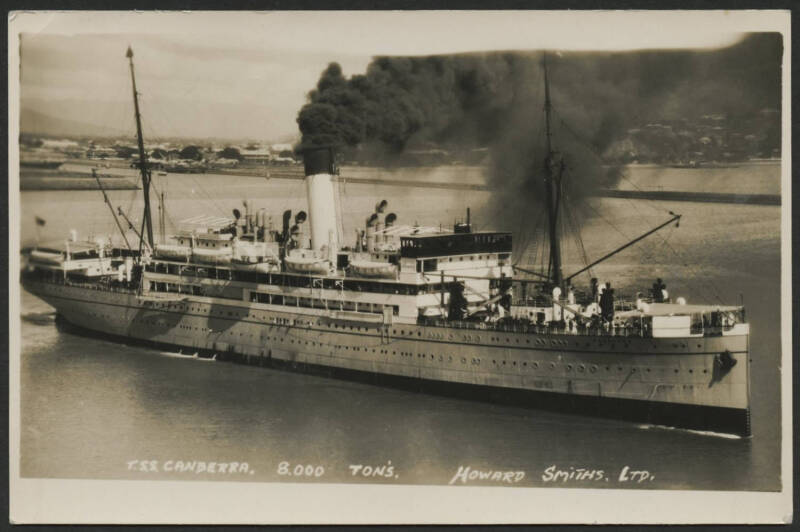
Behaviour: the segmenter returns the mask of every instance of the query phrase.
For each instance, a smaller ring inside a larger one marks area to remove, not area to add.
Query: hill
[[[24,134],[48,136],[69,137],[101,137],[125,135],[127,133],[119,129],[111,129],[106,126],[100,126],[91,123],[55,117],[23,106],[20,113],[20,132]]]

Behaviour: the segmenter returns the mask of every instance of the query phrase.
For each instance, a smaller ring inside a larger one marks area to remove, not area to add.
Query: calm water
[[[608,482],[570,481],[556,485],[568,487],[620,487],[779,490],[780,446],[780,248],[778,207],[598,199],[584,210],[582,235],[587,254],[594,258],[668,218],[669,209],[684,214],[680,229],[668,229],[595,269],[595,274],[625,290],[648,286],[657,275],[665,279],[673,296],[684,295],[691,302],[745,302],[751,326],[753,438],[744,440],[424,395],[325,378],[219,362],[202,361],[80,336],[57,325],[53,309],[28,293],[22,295],[22,393],[21,474],[26,477],[64,478],[203,479],[262,481],[369,482],[448,484],[462,465],[475,469],[525,472],[519,485],[541,486],[546,468],[603,470]],[[175,222],[201,212],[226,215],[247,196],[274,213],[276,225],[283,208],[304,209],[303,183],[263,179],[184,175],[161,178],[157,185],[167,190],[169,219]],[[449,224],[470,204],[481,228],[503,225],[493,218],[486,192],[347,184],[343,193],[346,236],[370,213],[377,199],[387,198],[400,223]],[[23,242],[35,240],[34,215],[48,220],[39,238],[62,238],[69,227],[83,233],[110,234],[114,226],[98,192],[23,192],[22,201]],[[247,471],[231,475],[173,471],[177,462],[248,462]],[[739,182],[748,182],[747,172],[759,172],[758,183],[777,179],[777,166],[740,169]],[[624,467],[647,471],[655,478],[640,484],[617,481]],[[318,466],[309,479],[281,474],[282,464]],[[138,205],[131,191],[114,191],[111,200],[125,208]],[[566,272],[581,266],[577,249],[565,245]],[[131,460],[157,461],[155,473],[128,469]],[[381,467],[382,476],[353,475],[350,465]],[[537,256],[531,245],[526,258],[535,263]],[[640,174],[636,185],[644,187],[648,176]],[[671,170],[694,173],[701,180],[703,170]]]

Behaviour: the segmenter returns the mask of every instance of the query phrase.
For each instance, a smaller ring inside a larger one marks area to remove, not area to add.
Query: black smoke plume
[[[489,148],[489,184],[497,190],[492,199],[506,211],[502,219],[513,227],[526,218],[542,196],[545,157],[543,53],[511,52],[421,57],[375,57],[364,74],[345,78],[338,64],[332,63],[323,73],[297,118],[303,145],[336,144],[346,152],[346,157],[397,165],[404,153],[435,148],[463,154],[479,148]],[[632,128],[661,120],[687,120],[713,113],[727,114],[734,124],[765,109],[780,110],[780,71],[783,46],[780,34],[750,34],[731,47],[707,51],[640,51],[620,53],[568,53],[547,55],[552,102],[552,143],[565,162],[565,195],[576,202],[598,187],[607,186],[617,177],[617,169],[604,163],[603,154]],[[771,135],[779,137],[779,119]]]

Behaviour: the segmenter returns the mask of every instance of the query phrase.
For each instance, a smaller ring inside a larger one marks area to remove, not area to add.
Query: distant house
[[[272,158],[272,153],[270,147],[256,147],[252,145],[249,145],[245,148],[239,150],[242,158],[242,164],[266,164],[270,162]]]

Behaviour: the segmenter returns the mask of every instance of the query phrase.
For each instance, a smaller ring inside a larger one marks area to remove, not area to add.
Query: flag
[[[36,216],[35,219],[37,226],[43,226],[47,223],[46,222],[43,218]]]

